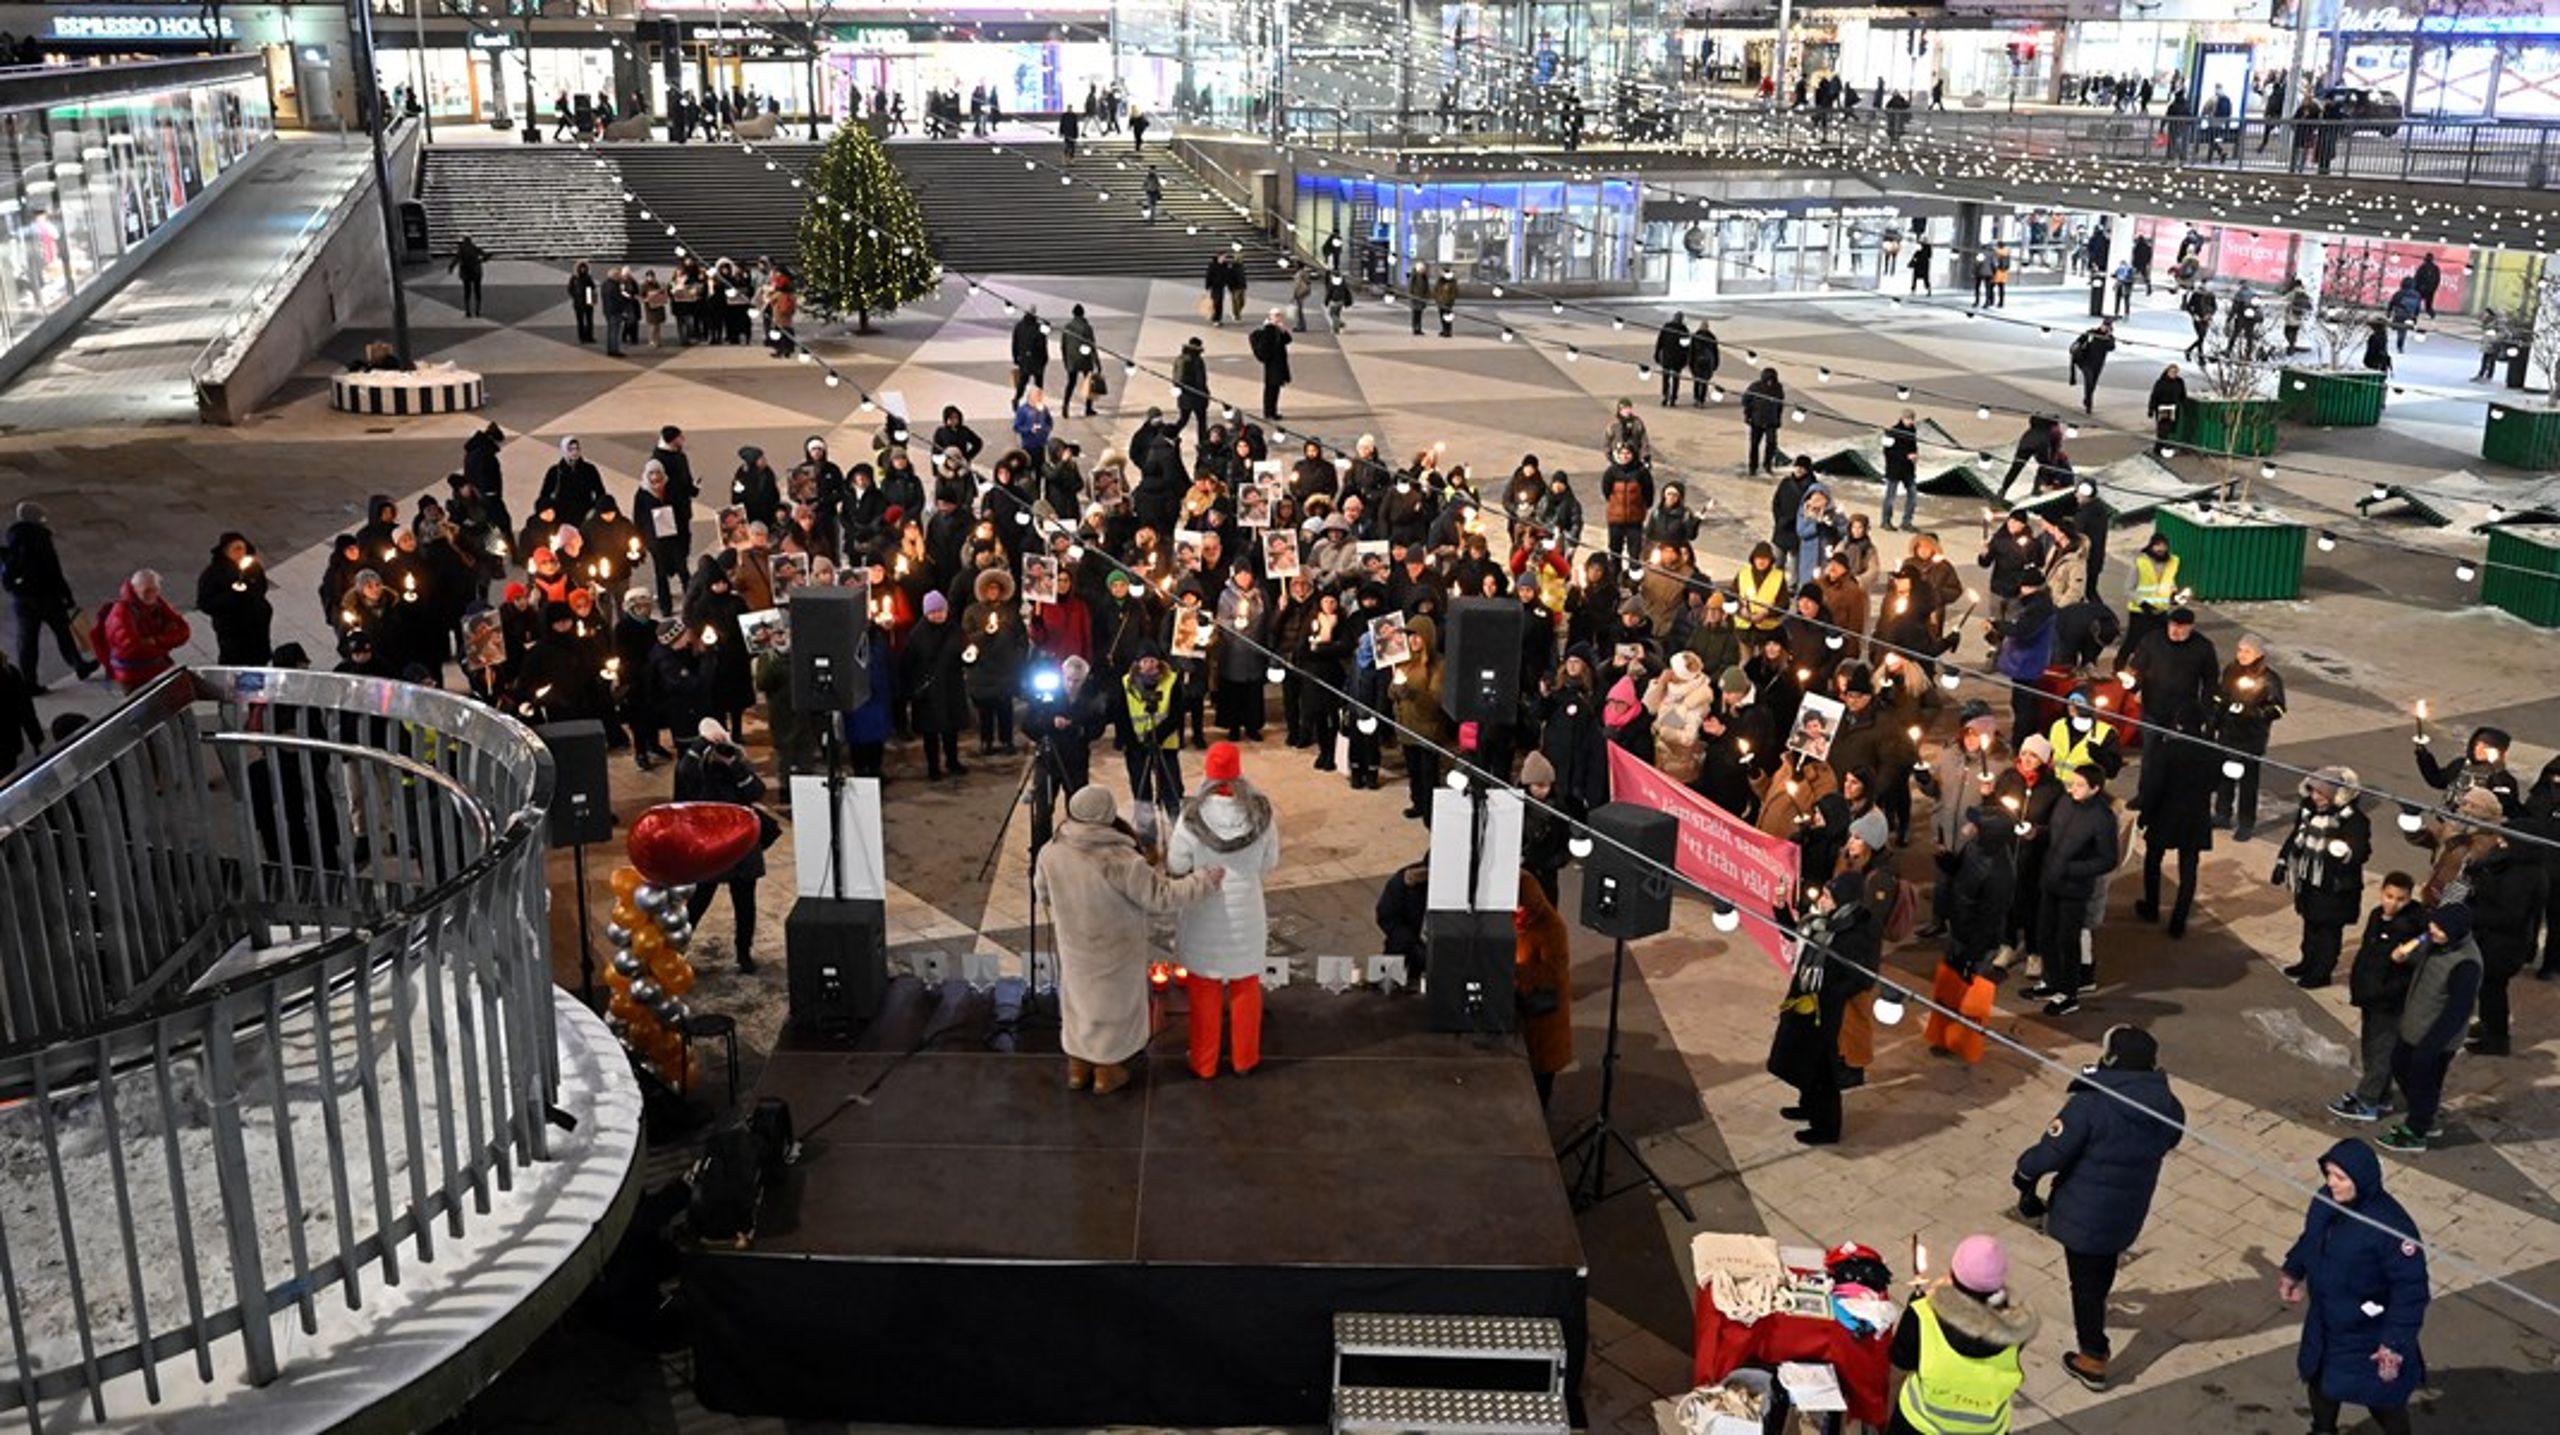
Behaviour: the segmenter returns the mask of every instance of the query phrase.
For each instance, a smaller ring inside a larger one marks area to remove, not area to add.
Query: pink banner
[[[1680,828],[1675,866],[1682,876],[1732,905],[1743,919],[1743,932],[1782,967],[1790,963],[1785,936],[1770,918],[1780,893],[1797,882],[1800,851],[1794,843],[1762,833],[1613,743],[1608,746],[1612,798],[1672,814]]]

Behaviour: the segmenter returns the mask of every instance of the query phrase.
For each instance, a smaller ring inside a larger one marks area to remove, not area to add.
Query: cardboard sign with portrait
[[[1375,666],[1382,668],[1400,666],[1412,657],[1412,647],[1405,616],[1400,610],[1370,618],[1368,626]]]
[[[1845,712],[1844,704],[1838,699],[1822,694],[1807,694],[1801,700],[1796,717],[1785,744],[1786,750],[1803,758],[1827,762],[1833,741],[1839,732]]]

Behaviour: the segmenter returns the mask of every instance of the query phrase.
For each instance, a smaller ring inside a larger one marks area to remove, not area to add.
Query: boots
[[[1097,1066],[1092,1069],[1092,1090],[1097,1095],[1107,1095],[1129,1084],[1132,1076],[1124,1063],[1111,1063]]]
[[[2062,1356],[2062,1363],[2068,1373],[2086,1387],[2094,1391],[2104,1391],[2107,1381],[2107,1358],[2074,1351]]]
[[[1067,1070],[1066,1085],[1069,1090],[1085,1090],[1093,1080],[1094,1070],[1092,1063],[1070,1056],[1067,1060]]]

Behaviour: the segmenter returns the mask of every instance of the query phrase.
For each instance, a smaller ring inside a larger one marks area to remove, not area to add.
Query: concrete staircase
[[[431,249],[438,256],[449,255],[460,237],[468,235],[493,256],[532,259],[619,258],[629,243],[618,163],[609,153],[603,169],[572,147],[431,146],[426,154],[424,187],[419,197],[426,203]]]
[[[459,146],[428,151],[426,198],[433,251],[442,256],[466,232],[496,256],[556,259],[586,257],[665,265],[680,242],[707,259],[797,258],[796,228],[806,195],[789,181],[810,170],[820,146],[807,142],[759,142],[753,154],[731,144],[605,146],[603,169],[575,148]],[[1165,187],[1163,212],[1151,226],[1141,212],[1145,166],[1131,159],[1125,142],[1086,148],[1071,165],[1056,142],[1036,143],[898,140],[888,150],[923,206],[928,230],[945,265],[973,274],[1122,275],[1197,279],[1211,254],[1232,240],[1246,240],[1248,260],[1267,268],[1252,248],[1253,232],[1230,206],[1203,196],[1200,181],[1167,153],[1150,153]]]

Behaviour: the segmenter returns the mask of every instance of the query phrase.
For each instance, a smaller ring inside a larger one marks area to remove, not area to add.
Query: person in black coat
[[[2158,441],[2165,443],[2171,439],[2181,413],[2187,403],[2187,391],[2178,367],[2174,364],[2166,367],[2149,392],[2146,411],[2155,423],[2155,434]]]
[[[912,729],[923,742],[929,780],[939,780],[947,770],[953,777],[965,777],[969,770],[960,760],[959,735],[969,725],[973,709],[967,697],[961,652],[966,643],[943,593],[933,590],[921,602],[921,618],[908,633],[901,657],[899,689],[910,700]]]
[[[2163,862],[2168,853],[2176,853],[2178,893],[2165,930],[2171,938],[2183,937],[2193,904],[2201,853],[2211,848],[2214,828],[2209,809],[2220,759],[2216,750],[2197,740],[2155,732],[2145,752],[2144,769],[2147,778],[2157,765],[2161,778],[2157,796],[2140,807],[2138,824],[2145,836],[2143,892],[2133,911],[2146,923],[2159,919]]]
[[[550,512],[558,523],[570,526],[583,526],[605,499],[605,486],[595,465],[584,459],[579,439],[569,436],[560,441],[559,460],[546,471],[534,505],[537,512]]]
[[[2380,884],[2378,904],[2368,915],[2348,974],[2349,999],[2359,1013],[2359,1083],[2330,1104],[2330,1112],[2345,1119],[2372,1122],[2386,1114],[2394,1083],[2392,1059],[2397,1049],[2401,1015],[2413,973],[2407,963],[2393,960],[2394,951],[2425,934],[2427,911],[2415,899],[2416,880],[2406,872],[2388,872]]]
[[[1047,325],[1039,319],[1036,306],[1029,306],[1012,329],[1010,344],[1014,383],[1010,403],[1019,405],[1025,390],[1032,388],[1045,388],[1046,373],[1051,355]]]
[[[463,483],[485,495],[502,494],[504,482],[500,451],[506,437],[501,427],[494,420],[465,439],[463,463],[460,475]],[[500,523],[502,530],[512,525]]]
[[[1693,403],[1702,407],[1708,402],[1710,387],[1721,362],[1720,344],[1704,318],[1691,335],[1687,355],[1687,368],[1692,384]]]
[[[582,344],[595,342],[595,315],[598,293],[598,285],[588,261],[581,260],[576,262],[565,286],[567,295],[572,306],[577,330],[577,341]]]
[[[2017,886],[2015,825],[2005,811],[1993,805],[1977,812],[1971,836],[1953,851],[1941,854],[1938,860],[1951,870],[1945,889],[1946,964],[1964,981],[1986,974],[2007,932]],[[1958,800],[1953,794],[1942,794],[1941,800]]]
[[[1660,378],[1662,406],[1676,406],[1682,383],[1689,364],[1691,337],[1682,315],[1675,313],[1659,329],[1653,347],[1653,362]]]
[[[1276,423],[1284,418],[1279,409],[1279,393],[1293,378],[1288,352],[1293,337],[1286,323],[1285,311],[1275,308],[1267,316],[1265,324],[1256,330],[1249,340],[1250,351],[1260,364],[1262,376],[1262,417]]]
[[[2179,1144],[2186,1113],[2157,1064],[2157,1044],[2146,1031],[2121,1024],[2105,1033],[2100,1061],[2073,1081],[2064,1106],[2037,1143],[2019,1156],[2013,1176],[2021,1217],[2044,1220],[2044,1231],[2064,1249],[2078,1348],[2062,1360],[2068,1372],[2092,1389],[2104,1388],[2111,1345],[2105,1327],[2107,1305],[2124,1252],[2136,1242],[2147,1219],[2167,1154]],[[2054,1178],[2050,1199],[2039,1196],[2038,1188],[2047,1176]]]
[[[234,531],[221,534],[198,581],[196,605],[213,625],[217,647],[216,662],[226,665],[264,666],[272,654],[271,630],[273,613],[268,577],[255,549],[242,533]]]
[[[2048,1016],[2067,1016],[2078,1010],[2077,994],[2089,978],[2088,934],[2101,883],[2120,861],[2118,817],[2097,772],[2084,766],[2061,774],[2065,799],[2054,804],[2045,826],[2045,849],[2038,870],[2037,950],[2044,955],[2046,978],[2022,993],[2027,999],[2045,1001]],[[2202,826],[2202,807],[2194,815]]]
[[[1781,1110],[1782,1117],[1806,1124],[1794,1137],[1804,1145],[1832,1145],[1840,1140],[1842,1119],[1838,1054],[1840,1033],[1849,1003],[1873,985],[1882,934],[1861,897],[1865,878],[1853,872],[1834,877],[1800,908],[1779,908],[1776,919],[1804,932],[1773,1035],[1765,1069],[1797,1090],[1798,1102]]]
[[[2314,1430],[2337,1430],[2342,1404],[2364,1405],[2386,1435],[2408,1435],[2408,1402],[2426,1383],[2426,1365],[2418,1342],[2430,1296],[2423,1237],[2406,1210],[2384,1190],[2381,1163],[2370,1145],[2351,1138],[2332,1147],[2319,1164],[2326,1188],[2311,1200],[2302,1234],[2282,1261],[2277,1292],[2286,1303],[2308,1302],[2297,1360],[2298,1373],[2308,1388]]]
[[[2329,985],[2342,948],[2344,929],[2355,921],[2361,904],[2364,865],[2371,853],[2371,823],[2361,806],[2357,775],[2351,768],[2327,767],[2306,777],[2301,784],[2299,804],[2291,829],[2279,848],[2271,883],[2290,888],[2302,926],[2300,960],[2284,969],[2283,974],[2307,990]]]
[[[33,702],[34,689],[5,655],[0,655],[0,775],[12,774],[27,754],[41,752],[45,736]],[[263,804],[259,810],[262,818],[267,817]]]
[[[74,643],[69,622],[77,606],[43,508],[33,501],[22,501],[16,507],[16,519],[0,544],[0,585],[9,593],[16,620],[16,665],[27,684],[41,689],[38,664],[40,634],[50,629],[64,660],[85,682],[101,665]]]
[[[1569,652],[1540,701],[1540,750],[1553,772],[1558,791],[1590,809],[1606,802],[1610,792],[1599,678],[1590,651],[1578,645]]]
[[[716,555],[704,555],[685,594],[683,619],[705,651],[707,713],[733,732],[742,725],[745,712],[755,704],[751,656],[747,650],[740,621],[745,611],[743,600],[735,593],[729,570]]]
[[[2498,835],[2487,851],[2471,858],[2455,884],[2466,888],[2474,922],[2473,937],[2482,955],[2478,1025],[2464,1050],[2476,1056],[2507,1056],[2510,1052],[2511,982],[2535,961],[2548,890],[2548,875],[2541,857]]]
[[[708,718],[699,725],[700,741],[677,760],[673,797],[678,802],[721,802],[753,807],[765,797],[765,783],[727,729]],[[735,924],[735,960],[741,973],[755,972],[756,888],[767,870],[763,844],[758,846],[720,876],[696,884],[686,904],[688,921],[697,926],[721,890],[729,892]],[[711,954],[700,944],[691,953],[696,966]],[[775,820],[758,809],[759,819],[771,833]]]
[[[710,707],[709,665],[705,659],[697,630],[672,617],[658,621],[655,646],[647,654],[645,688],[647,707],[658,725],[680,746],[686,735],[695,731]]]
[[[1765,469],[1776,471],[1779,461],[1778,433],[1785,417],[1786,393],[1776,369],[1770,366],[1745,390],[1741,401],[1748,435],[1747,474],[1756,474]],[[1794,543],[1793,524],[1795,515],[1791,512],[1786,515],[1786,526],[1777,546],[1783,551]]]

